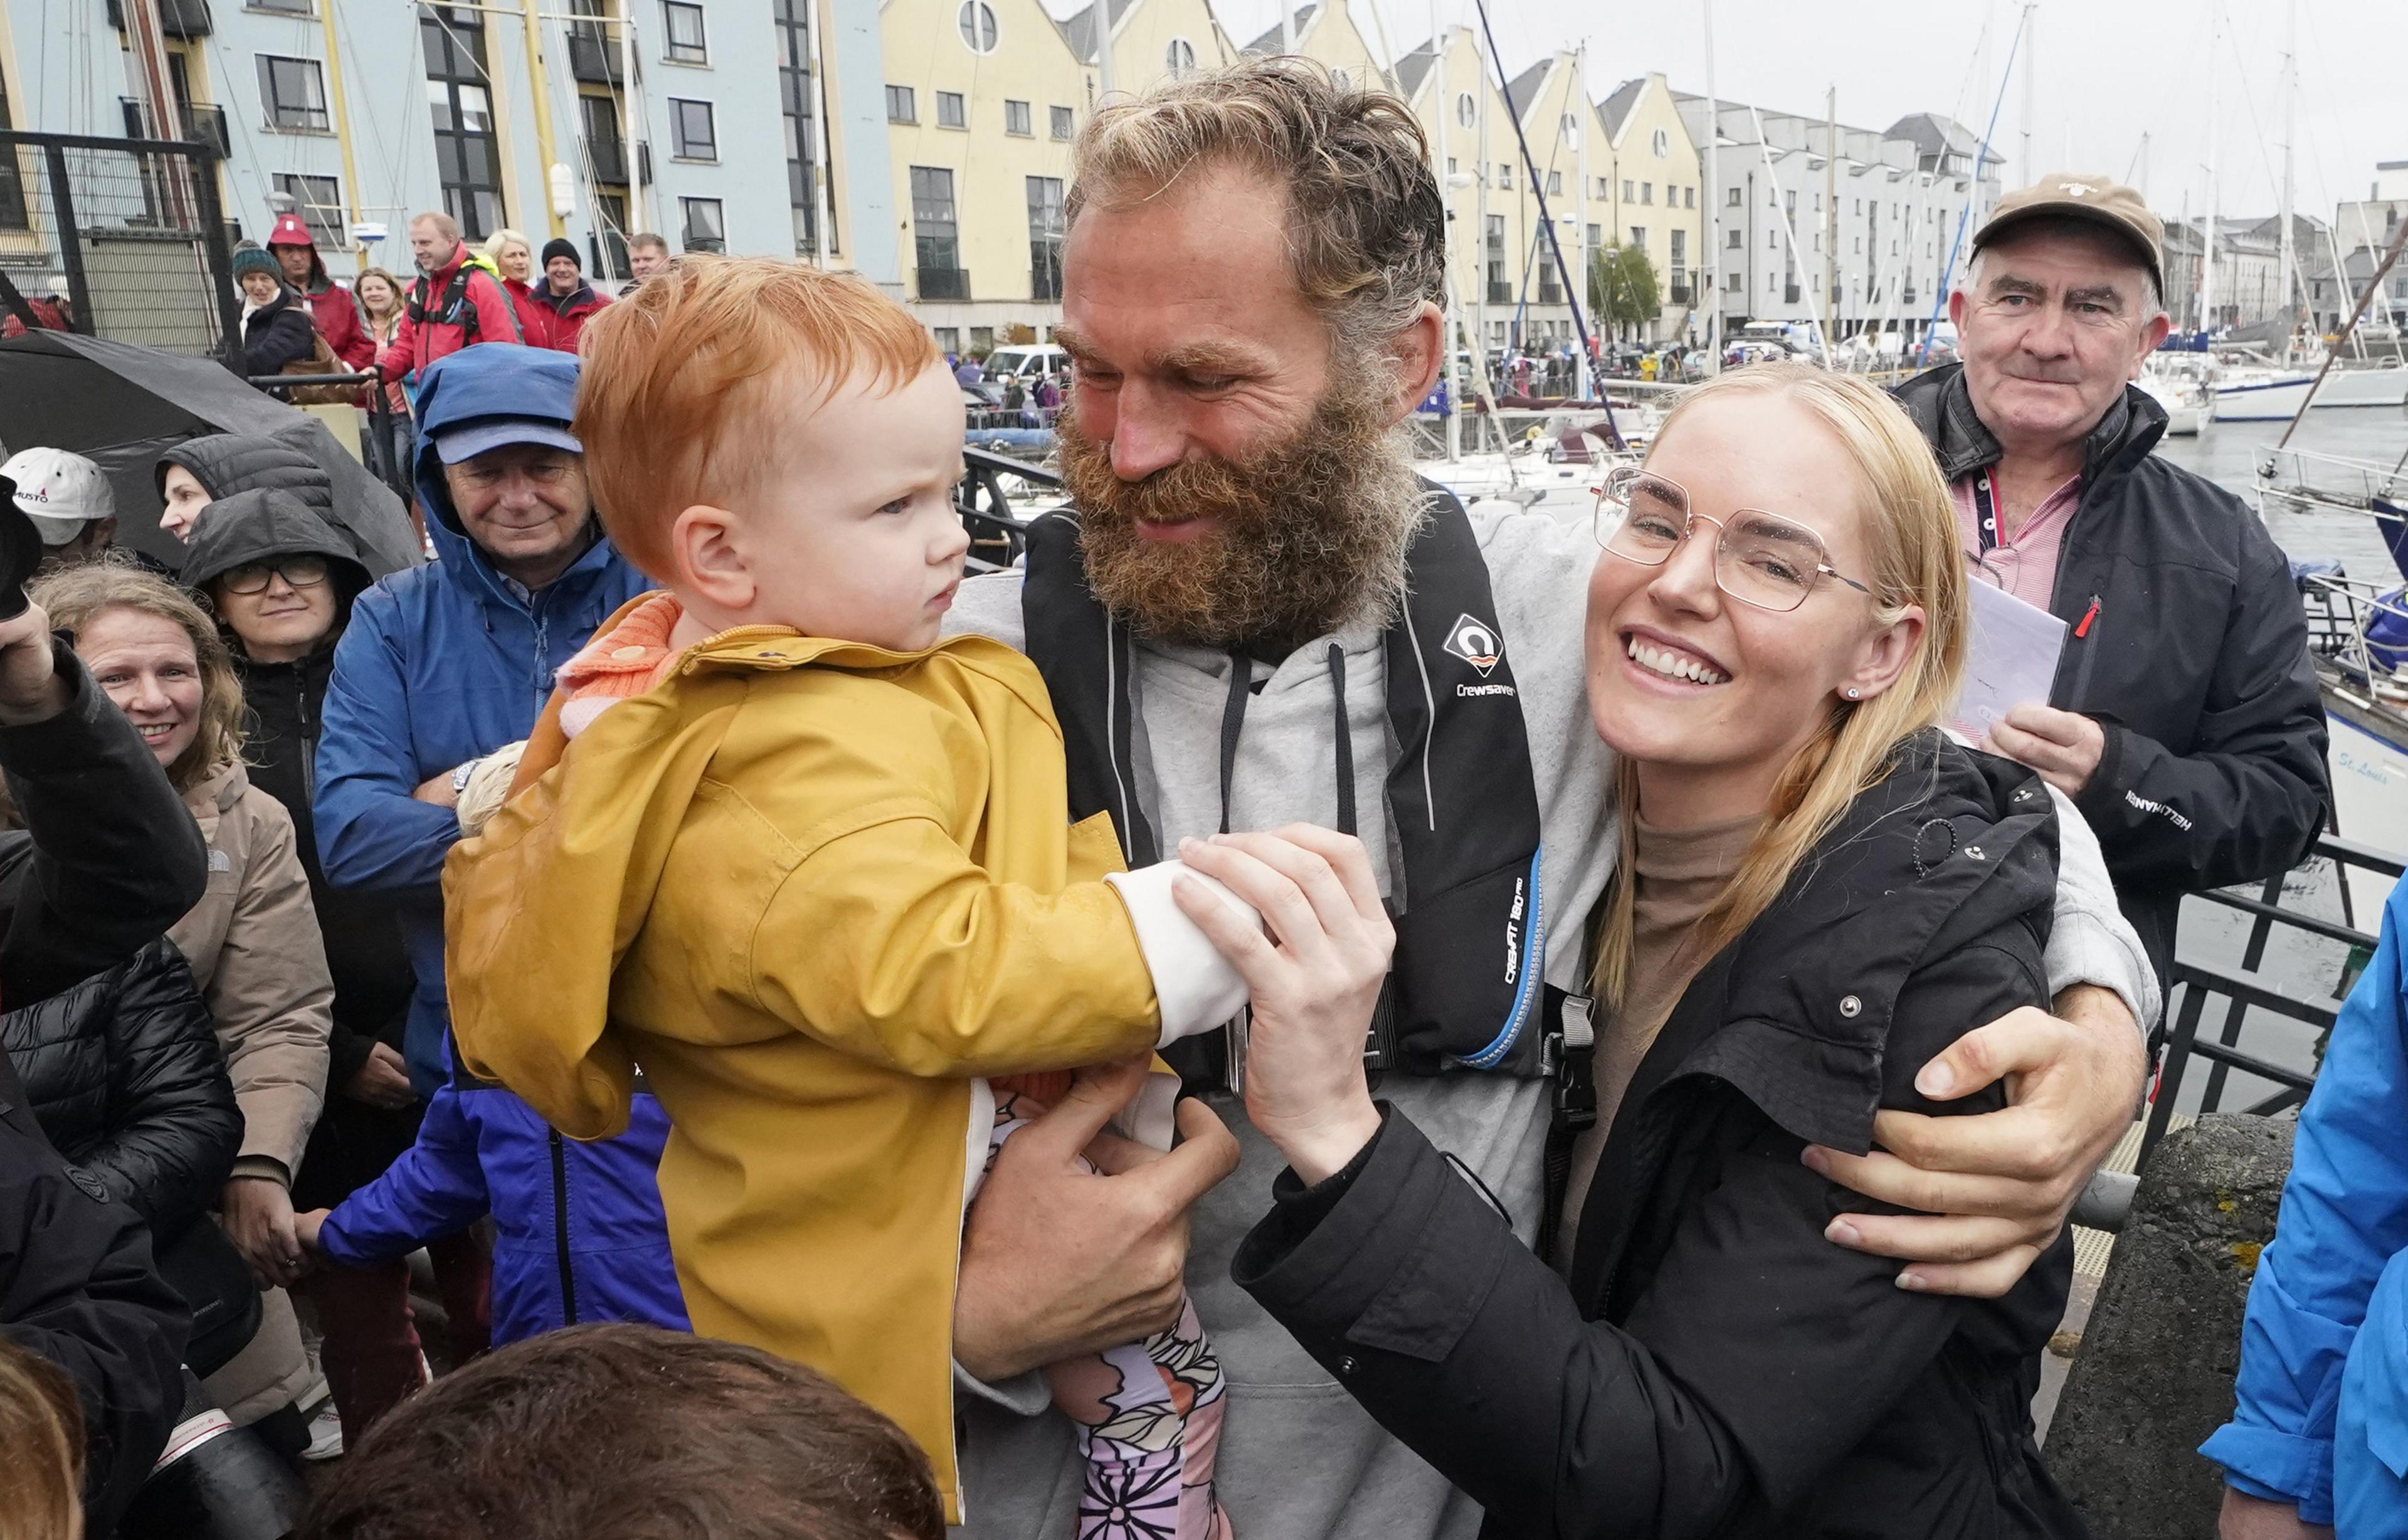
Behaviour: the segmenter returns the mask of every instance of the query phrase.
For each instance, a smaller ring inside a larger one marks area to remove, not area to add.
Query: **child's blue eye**
[[[909,496],[894,500],[881,506],[877,511],[882,514],[900,514],[909,511],[911,506],[911,500]]]

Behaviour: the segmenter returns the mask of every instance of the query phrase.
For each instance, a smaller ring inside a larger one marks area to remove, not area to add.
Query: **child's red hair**
[[[573,431],[585,448],[584,467],[596,509],[618,550],[656,580],[675,575],[670,535],[678,515],[697,503],[732,506],[779,457],[777,444],[766,436],[722,452],[738,434],[765,428],[778,408],[809,410],[860,374],[880,390],[900,389],[939,358],[931,335],[905,307],[859,278],[774,259],[689,256],[591,318],[580,337],[581,364]]]

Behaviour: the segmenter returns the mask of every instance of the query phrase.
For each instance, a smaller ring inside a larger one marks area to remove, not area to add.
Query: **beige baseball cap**
[[[2149,209],[2140,192],[2100,176],[2062,173],[2045,177],[2033,185],[2004,194],[1974,236],[1971,249],[1976,251],[2007,235],[2018,225],[2041,217],[2082,219],[2101,225],[2136,245],[2161,293],[2164,288],[2161,220]]]

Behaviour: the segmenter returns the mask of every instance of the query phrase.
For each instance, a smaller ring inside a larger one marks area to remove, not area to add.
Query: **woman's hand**
[[[236,1176],[225,1182],[220,1205],[223,1229],[251,1267],[261,1289],[294,1284],[303,1276],[305,1260],[288,1190],[272,1177]]]
[[[66,681],[58,676],[49,618],[41,606],[30,604],[16,616],[0,621],[0,726],[24,725],[43,720],[64,708],[67,699]]]
[[[346,1083],[343,1091],[351,1099],[380,1109],[396,1110],[409,1106],[416,1099],[403,1058],[387,1045],[380,1041],[372,1047],[366,1059]]]
[[[1174,882],[1175,900],[1246,979],[1253,992],[1243,1083],[1249,1117],[1309,1185],[1342,1170],[1380,1129],[1362,1064],[1366,1040],[1389,966],[1395,936],[1361,842],[1316,826],[1293,824],[1270,834],[1238,834],[1181,842],[1180,858],[1197,871],[1218,879],[1261,912],[1268,938],[1196,881]]]

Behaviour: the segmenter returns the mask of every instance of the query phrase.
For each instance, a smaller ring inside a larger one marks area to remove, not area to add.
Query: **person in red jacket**
[[[542,250],[544,282],[536,292],[537,299],[549,316],[547,345],[561,350],[576,354],[585,321],[610,301],[595,291],[583,278],[575,244],[566,238],[553,238]]]
[[[351,291],[331,282],[308,225],[299,215],[287,211],[279,215],[265,244],[288,284],[306,299],[313,323],[346,367],[353,371],[366,370],[375,362],[376,347],[365,325]]]
[[[421,276],[410,285],[401,326],[376,364],[385,378],[415,380],[430,363],[478,343],[525,343],[525,337],[513,303],[492,271],[473,263],[454,220],[443,211],[427,211],[410,221],[410,240]]]

